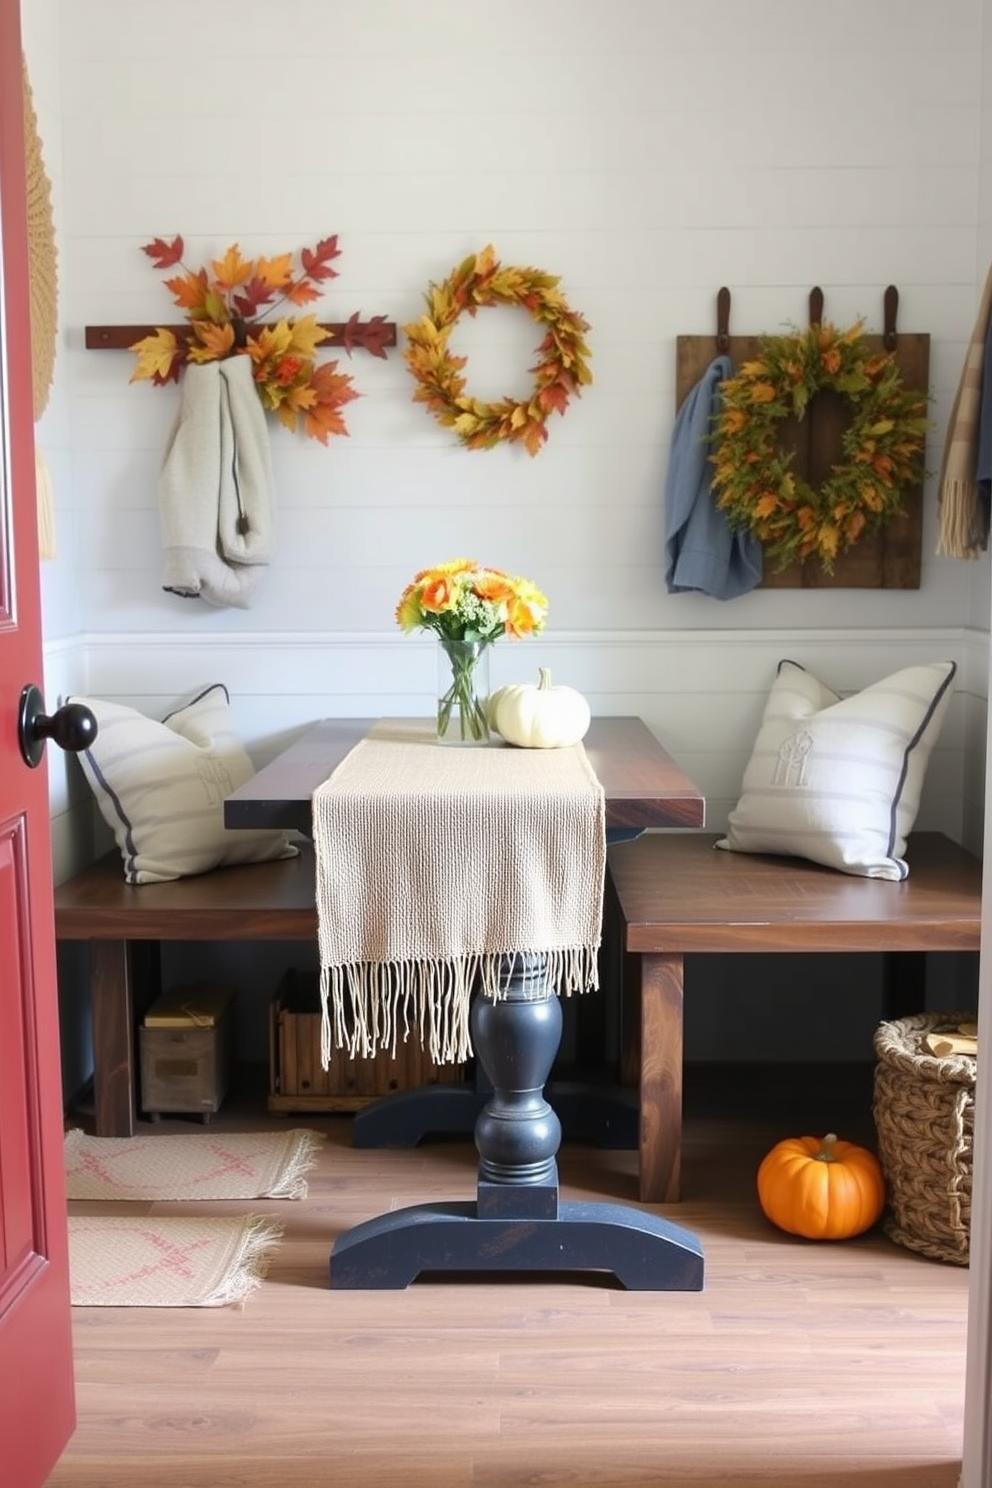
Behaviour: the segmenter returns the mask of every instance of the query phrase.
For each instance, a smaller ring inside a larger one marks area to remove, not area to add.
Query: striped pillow
[[[927,764],[949,704],[956,667],[951,661],[908,667],[851,696],[841,698],[794,661],[780,662],[755,745],[744,775],[741,797],[729,817],[727,835],[716,845],[732,851],[798,856],[854,875],[899,880],[907,878],[906,841],[916,819]]]
[[[133,884],[160,882],[203,873],[219,866],[263,861],[296,855],[298,850],[283,831],[226,830],[223,820],[223,800],[256,772],[233,726],[227,689],[217,683],[202,690],[158,722],[127,706],[89,697],[72,698],[92,709],[99,727],[95,743],[79,757],[86,778],[121,851],[126,881]]]

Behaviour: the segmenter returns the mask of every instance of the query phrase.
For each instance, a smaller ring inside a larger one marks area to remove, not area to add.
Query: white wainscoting
[[[708,824],[718,830],[736,801],[744,768],[778,662],[785,656],[813,670],[827,685],[842,693],[859,689],[906,665],[949,658],[959,664],[953,702],[929,769],[920,824],[961,837],[983,800],[985,699],[988,658],[988,635],[971,630],[926,628],[917,630],[745,631],[548,633],[522,641],[501,640],[492,650],[492,685],[537,678],[538,666],[550,666],[553,679],[586,693],[595,715],[639,715],[706,793]],[[397,631],[371,634],[281,633],[192,637],[187,634],[89,635],[81,642],[83,688],[91,694],[127,703],[158,717],[195,686],[219,680],[227,684],[240,730],[257,764],[265,763],[313,720],[327,716],[428,716],[435,684],[434,641],[421,633],[405,636]],[[981,851],[981,832],[972,845]]]

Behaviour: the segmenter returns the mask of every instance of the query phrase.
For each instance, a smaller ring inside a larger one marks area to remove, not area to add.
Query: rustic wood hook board
[[[809,588],[856,588],[915,589],[920,588],[923,520],[923,489],[921,485],[905,493],[904,510],[875,535],[866,538],[838,558],[832,576],[813,560],[778,571],[768,564],[761,589]],[[836,393],[824,390],[814,398],[803,421],[783,420],[781,445],[793,451],[795,472],[813,485],[821,484],[842,455],[844,433],[850,422],[850,410]],[[717,355],[728,356],[735,366],[759,355],[761,336],[735,336],[730,331],[731,290],[723,285],[716,296],[716,334],[676,337],[676,411]],[[863,337],[866,349],[892,352],[905,388],[927,394],[929,389],[930,334],[897,332],[899,297],[896,285],[888,285],[883,294],[883,333]],[[809,326],[824,324],[824,294],[817,285],[809,293]]]

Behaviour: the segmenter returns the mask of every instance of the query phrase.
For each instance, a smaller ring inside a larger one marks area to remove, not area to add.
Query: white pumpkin
[[[550,669],[541,667],[538,684],[516,684],[499,689],[494,712],[495,727],[508,743],[524,748],[558,748],[571,746],[579,742],[587,732],[591,719],[590,707],[583,695],[573,688],[562,686],[552,686]]]
[[[487,719],[490,729],[498,731],[497,718],[498,707],[505,693],[509,690],[507,686],[502,686],[490,694],[486,707]]]

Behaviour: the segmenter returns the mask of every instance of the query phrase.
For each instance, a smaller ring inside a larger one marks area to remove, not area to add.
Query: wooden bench
[[[130,1136],[134,1132],[136,1079],[136,1026],[161,988],[160,945],[168,941],[315,941],[317,933],[313,848],[303,843],[298,857],[259,864],[226,867],[198,876],[162,883],[131,886],[124,881],[120,854],[116,849],[54,890],[56,940],[88,943],[92,1014],[95,1126],[97,1136]]]
[[[851,876],[797,859],[725,852],[714,848],[719,833],[649,833],[636,840],[609,847],[609,906],[618,918],[623,970],[623,1073],[630,1083],[640,1084],[639,1192],[642,1201],[664,1203],[679,1200],[682,1120],[684,959],[694,953],[884,953],[883,1017],[887,1019],[925,1011],[925,953],[980,950],[982,862],[939,833],[914,833],[907,849],[910,876],[901,883]]]

